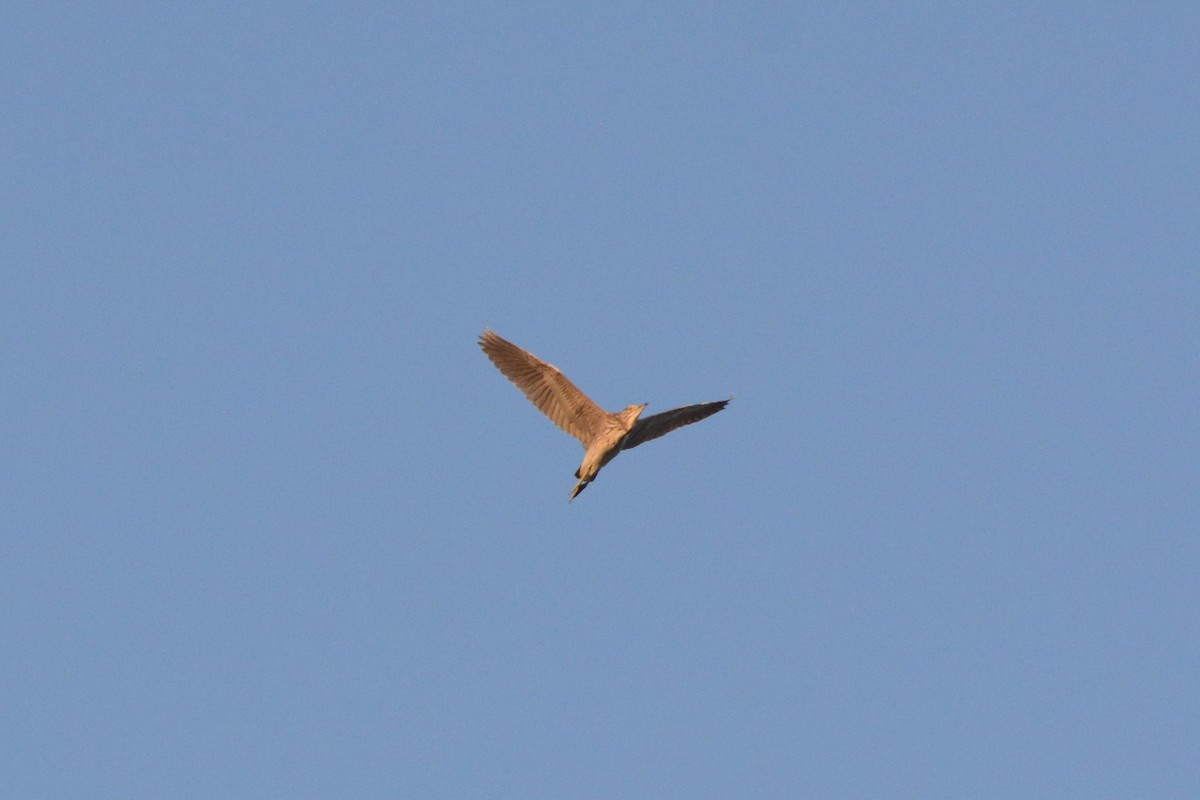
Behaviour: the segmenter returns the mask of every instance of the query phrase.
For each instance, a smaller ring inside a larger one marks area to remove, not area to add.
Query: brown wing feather
[[[563,375],[557,368],[506,340],[489,329],[480,336],[480,346],[495,366],[524,393],[529,400],[561,429],[581,441],[586,447],[601,428],[606,413]]]
[[[714,402],[697,404],[680,407],[639,419],[623,442],[622,449],[630,449],[642,443],[662,436],[681,427],[700,421],[724,409],[730,401],[724,400]]]

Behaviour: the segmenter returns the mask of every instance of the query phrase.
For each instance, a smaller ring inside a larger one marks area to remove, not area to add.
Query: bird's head
[[[629,425],[633,424],[647,407],[648,403],[627,406],[620,414],[621,418]]]

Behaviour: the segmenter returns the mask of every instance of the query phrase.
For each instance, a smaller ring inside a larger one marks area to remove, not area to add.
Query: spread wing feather
[[[730,401],[724,400],[713,402],[689,405],[680,407],[639,419],[635,424],[623,442],[622,449],[628,450],[645,442],[662,436],[681,427],[700,421],[724,409]]]
[[[506,340],[489,329],[480,336],[480,346],[495,366],[524,393],[531,402],[562,430],[581,441],[586,448],[601,429],[607,414],[563,375],[557,368]]]

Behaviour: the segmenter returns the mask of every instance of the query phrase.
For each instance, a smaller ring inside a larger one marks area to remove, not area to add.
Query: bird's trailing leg
[[[568,502],[573,501],[577,495],[583,491],[590,482],[585,479],[580,479],[575,486]]]

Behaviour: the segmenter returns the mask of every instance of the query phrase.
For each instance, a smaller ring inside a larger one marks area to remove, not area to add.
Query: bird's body
[[[621,450],[631,448],[683,426],[703,419],[721,410],[728,404],[728,400],[685,406],[640,419],[648,404],[632,405],[617,413],[606,412],[578,389],[556,368],[487,329],[480,337],[480,346],[497,368],[525,394],[530,401],[560,428],[581,441],[586,451],[583,462],[575,474],[578,481],[571,494],[572,501]]]

